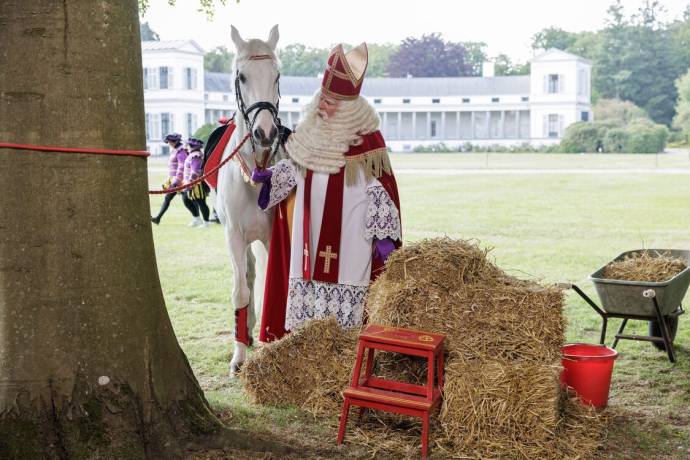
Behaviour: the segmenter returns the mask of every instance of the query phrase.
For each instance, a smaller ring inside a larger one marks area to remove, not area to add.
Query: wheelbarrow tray
[[[656,319],[656,314],[653,302],[643,296],[643,291],[653,288],[662,316],[666,316],[677,310],[681,303],[690,284],[690,251],[686,250],[662,249],[644,249],[624,252],[589,276],[594,285],[601,302],[601,306],[606,313],[611,314],[646,316],[652,319]],[[634,253],[638,253],[646,251],[652,256],[666,254],[672,257],[683,259],[688,267],[669,280],[661,282],[644,282],[608,279],[604,277],[604,270],[609,263],[621,260]]]

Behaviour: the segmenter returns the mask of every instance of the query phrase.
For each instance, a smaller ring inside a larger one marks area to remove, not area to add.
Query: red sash
[[[340,251],[343,199],[345,176],[345,169],[341,168],[338,173],[329,175],[326,192],[324,209],[318,243],[316,248],[313,275],[307,271],[310,267],[310,256],[311,252],[310,243],[310,207],[312,172],[308,171],[305,180],[305,191],[303,237],[305,244],[305,250],[303,254],[303,275],[305,280],[313,279],[317,281],[333,283],[338,283],[339,263],[338,258]]]

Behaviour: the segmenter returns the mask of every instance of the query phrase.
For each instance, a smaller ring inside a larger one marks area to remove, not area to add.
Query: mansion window
[[[555,74],[549,74],[547,80],[547,93],[550,94],[556,94],[560,92],[560,87],[559,83],[560,83],[559,75]]]
[[[432,98],[432,103],[436,104],[440,103],[440,99],[436,98],[434,98],[433,100]]]
[[[408,104],[410,103],[410,99],[406,99],[408,98],[402,100],[403,104]]]
[[[196,114],[188,113],[186,115],[186,119],[187,131],[190,137],[193,135],[196,129]]]
[[[581,121],[589,121],[589,113],[588,111],[585,111],[581,112]]]
[[[159,89],[165,89],[172,88],[172,77],[173,75],[172,68],[168,67],[159,67]]]
[[[160,113],[160,124],[161,134],[159,138],[170,133],[174,130],[173,125],[173,115],[170,113]]]
[[[470,103],[470,99],[468,98],[462,98],[462,103]]]
[[[229,100],[229,95],[227,94],[223,94],[223,100],[224,102],[228,102]]]
[[[548,114],[548,138],[559,138],[559,115],[555,114]]]
[[[144,90],[151,89],[158,89],[158,72],[156,68],[143,68],[144,74],[143,78],[144,82]]]
[[[145,113],[145,123],[146,135],[147,139],[156,141],[161,140],[163,136],[162,133],[161,121],[162,119],[161,114],[153,114]]]
[[[379,98],[375,98],[377,99],[374,99],[374,104],[380,104],[382,101],[383,100]]]
[[[529,97],[525,96],[524,95],[521,99],[522,102],[527,102],[529,101]]]
[[[292,99],[292,103],[299,103],[299,98],[297,97],[293,97]]]
[[[436,120],[432,120],[430,124],[430,136],[433,138],[437,136],[437,124]]]
[[[184,70],[184,76],[185,84],[184,88],[189,90],[193,90],[197,89],[197,70],[193,68],[187,67]]]
[[[492,97],[491,101],[493,102],[491,103],[496,103],[500,102],[500,98],[496,97]]]

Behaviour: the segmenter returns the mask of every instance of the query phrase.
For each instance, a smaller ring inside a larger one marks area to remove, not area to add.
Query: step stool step
[[[360,335],[360,340],[387,344],[408,347],[413,349],[430,351],[437,350],[443,343],[445,336],[422,331],[386,326],[377,325],[371,324]]]
[[[388,405],[404,407],[427,411],[431,409],[440,399],[441,394],[437,387],[434,389],[432,401],[428,401],[426,397],[369,387],[356,386],[348,388],[344,391],[344,396],[350,398],[377,402]]]

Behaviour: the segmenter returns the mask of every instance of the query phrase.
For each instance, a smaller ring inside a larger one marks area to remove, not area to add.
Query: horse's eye
[[[246,82],[246,78],[244,74],[240,72],[239,77],[241,83],[245,83]]]

